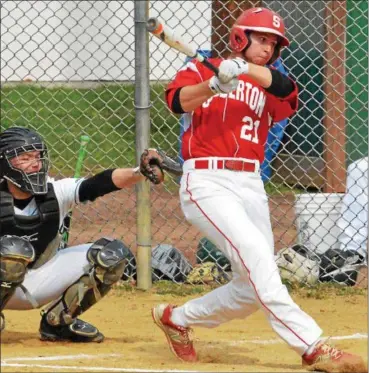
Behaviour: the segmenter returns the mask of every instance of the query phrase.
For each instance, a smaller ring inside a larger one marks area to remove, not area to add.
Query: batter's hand
[[[230,81],[226,83],[222,83],[219,79],[218,77],[214,76],[209,80],[209,87],[210,89],[214,94],[223,93],[227,94],[233,91],[237,88],[239,80],[236,78],[231,79]]]
[[[219,66],[219,72],[218,77],[220,81],[224,84],[230,82],[232,79],[237,77],[242,74],[247,74],[248,72],[248,63],[244,60],[240,58],[237,58],[233,59],[223,60]]]
[[[151,148],[149,149],[145,149],[140,158],[140,163],[139,170],[140,168],[140,173],[144,176],[154,184],[161,184],[164,180],[164,172],[162,168],[163,159],[159,154],[156,149]]]

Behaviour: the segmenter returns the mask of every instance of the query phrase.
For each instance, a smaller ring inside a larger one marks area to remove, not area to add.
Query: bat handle
[[[205,58],[202,62],[202,64],[215,73],[216,77],[217,75],[218,77],[219,71],[218,67],[215,66],[211,63]]]
[[[204,56],[199,53],[196,54],[196,59],[200,61],[202,64],[215,73],[216,77],[217,75],[218,77],[219,71],[218,67],[214,66],[213,64],[208,61],[208,59],[204,57]]]

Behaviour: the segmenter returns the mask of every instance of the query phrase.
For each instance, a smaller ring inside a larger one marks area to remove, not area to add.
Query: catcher
[[[128,259],[132,254],[127,246],[119,240],[103,237],[94,242],[69,247],[59,251],[63,221],[69,210],[78,204],[94,200],[104,195],[129,187],[146,178],[156,185],[164,181],[163,168],[179,172],[179,165],[154,149],[145,150],[141,157],[140,165],[135,168],[124,168],[108,169],[89,178],[67,178],[55,181],[48,178],[49,165],[48,150],[46,144],[37,132],[23,127],[12,127],[0,133],[0,256],[1,260],[0,279],[1,292],[0,297],[0,310],[25,310],[47,306],[41,312],[40,337],[43,341],[102,342],[104,335],[94,326],[77,318],[108,293],[111,288],[122,276]],[[1,311],[0,325],[1,331],[5,326],[4,316]]]

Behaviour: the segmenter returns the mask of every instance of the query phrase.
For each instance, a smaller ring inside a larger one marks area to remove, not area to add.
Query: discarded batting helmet
[[[170,280],[176,282],[183,282],[186,280],[188,273],[192,270],[192,266],[181,252],[170,244],[161,244],[152,249],[152,257],[153,281],[162,280]]]
[[[359,270],[366,266],[365,259],[363,256],[352,250],[345,251],[337,249],[328,249],[321,257],[319,280],[323,282],[334,282],[345,285],[352,286],[356,284]]]
[[[203,236],[199,242],[197,249],[197,263],[212,262],[216,263],[223,271],[231,271],[231,266],[230,262],[226,257],[210,240]]]

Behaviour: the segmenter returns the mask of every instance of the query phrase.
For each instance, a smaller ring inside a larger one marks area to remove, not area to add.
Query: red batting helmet
[[[283,20],[277,13],[265,8],[260,7],[258,8],[251,8],[243,12],[238,18],[232,27],[230,35],[230,46],[233,52],[241,52],[250,46],[248,36],[246,35],[246,31],[252,31],[270,33],[279,36],[280,41],[278,47],[275,48],[275,52],[272,58],[268,63],[274,62],[279,56],[280,48],[283,47],[289,46],[289,41],[285,35],[285,28]]]

